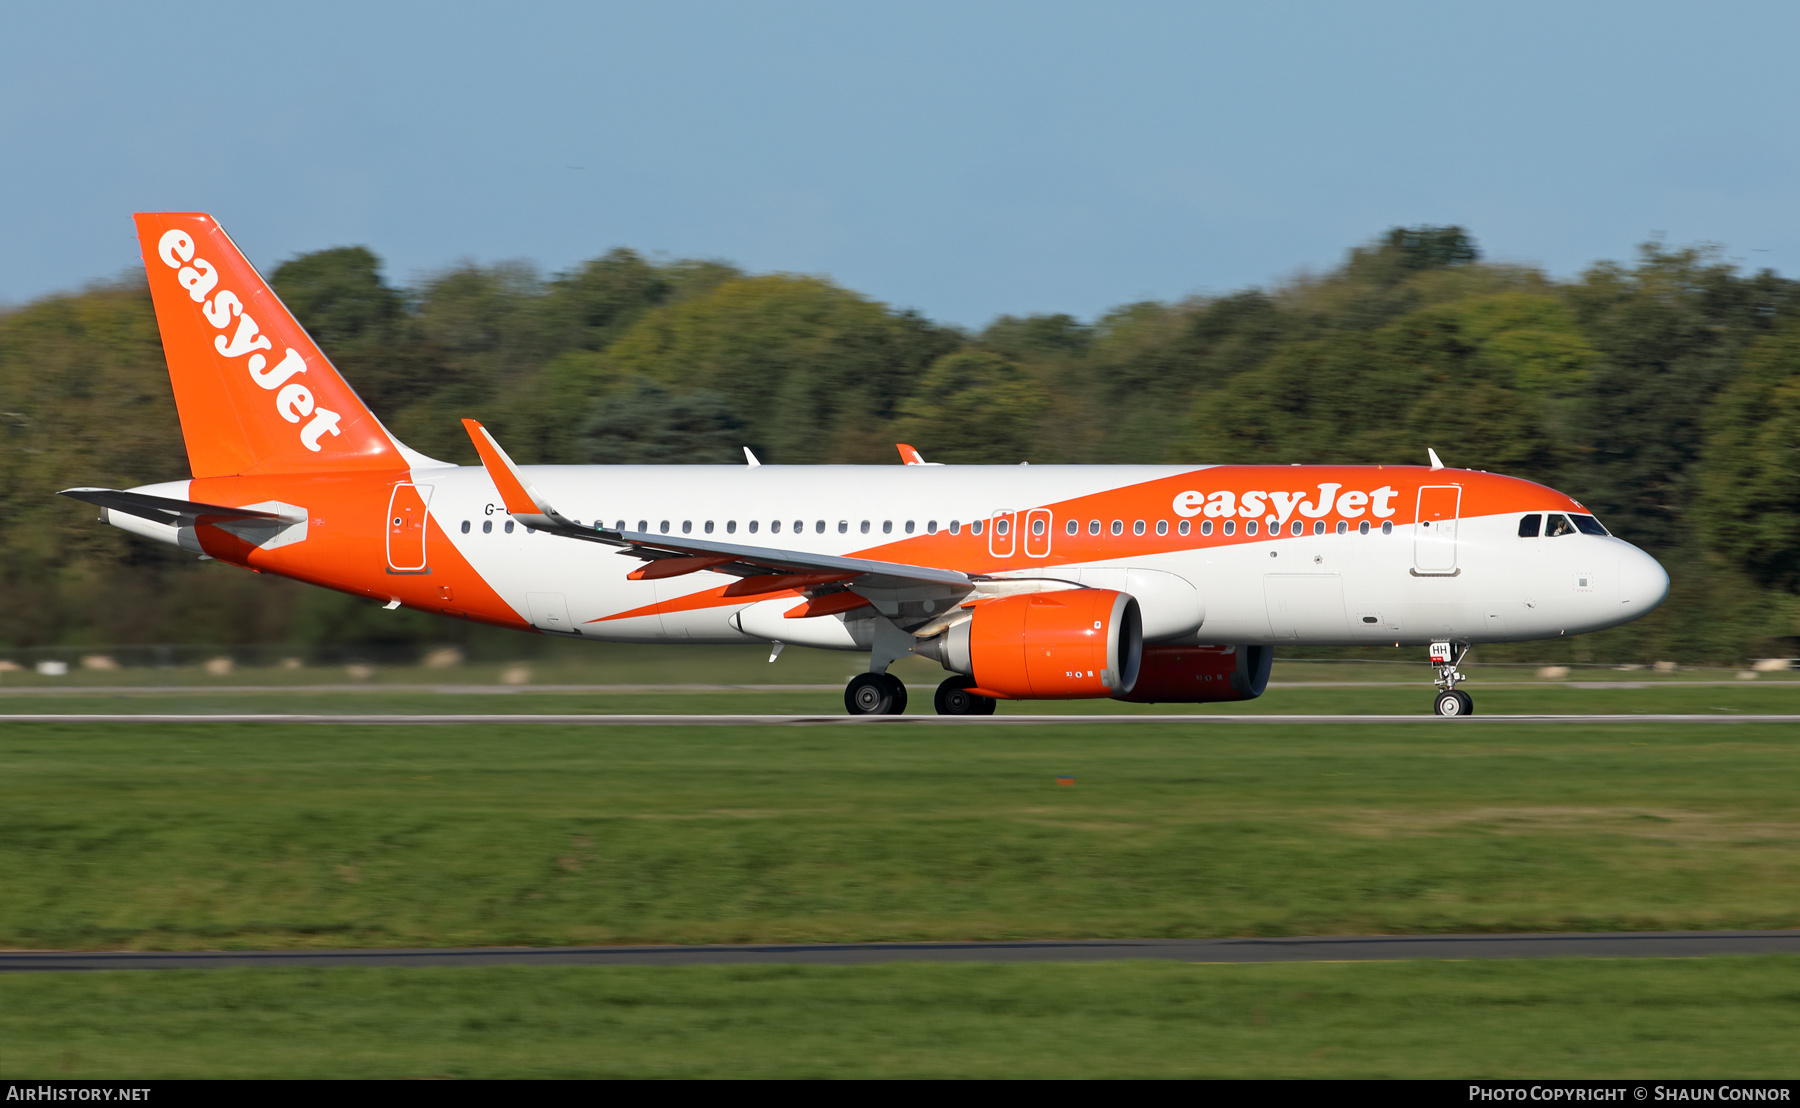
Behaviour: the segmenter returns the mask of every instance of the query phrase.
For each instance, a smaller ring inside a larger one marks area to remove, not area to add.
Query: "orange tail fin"
[[[182,429],[194,477],[406,467],[424,459],[401,446],[364,405],[214,219],[202,213],[138,213],[135,218]]]

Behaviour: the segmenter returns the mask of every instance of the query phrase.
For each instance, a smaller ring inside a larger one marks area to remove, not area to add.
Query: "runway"
[[[425,967],[511,965],[605,966],[632,965],[855,965],[898,962],[1091,962],[1141,959],[1201,963],[1241,963],[1542,958],[1681,958],[1757,954],[1800,954],[1800,931],[1680,932],[1375,936],[1336,937],[813,944],[776,944],[733,946],[610,946],[542,948],[467,948],[271,951],[139,952],[0,952],[0,972],[310,967]]]
[[[411,725],[415,726],[526,724],[594,726],[704,726],[708,725],[797,726],[838,725],[871,726],[941,725],[978,727],[1020,725],[1228,724],[1233,725],[1284,724],[1356,725],[1425,723],[1440,726],[1476,726],[1499,723],[1652,723],[1675,724],[1800,723],[1800,714],[1650,714],[1479,715],[1446,719],[1429,714],[1355,715],[1096,714],[1090,715],[1019,714],[972,717],[926,715],[876,716],[823,715],[563,714],[463,714],[95,713],[0,713],[0,727],[8,723],[88,724],[107,723],[158,724],[232,723],[239,724],[373,725]]]

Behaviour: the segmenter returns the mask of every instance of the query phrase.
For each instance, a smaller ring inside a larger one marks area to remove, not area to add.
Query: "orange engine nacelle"
[[[1141,615],[1136,600],[1128,594],[1102,589],[1077,589],[1000,598],[976,603],[970,620],[947,630],[937,652],[944,667],[973,677],[979,693],[1009,699],[1061,699],[1109,697],[1130,691],[1136,681],[1143,648]]]
[[[1137,681],[1127,693],[1114,695],[1115,699],[1146,703],[1164,702],[1195,703],[1246,700],[1260,696],[1268,684],[1273,650],[1267,646],[1203,646],[1157,645],[1144,648]]]

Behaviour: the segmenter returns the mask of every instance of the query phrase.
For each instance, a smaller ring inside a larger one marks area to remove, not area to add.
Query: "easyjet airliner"
[[[401,606],[542,634],[641,643],[785,643],[868,653],[868,671],[849,681],[844,702],[852,714],[902,713],[908,693],[887,668],[900,657],[922,654],[950,671],[933,700],[939,714],[988,715],[999,700],[1092,698],[1189,703],[1252,699],[1264,691],[1276,645],[1428,645],[1441,716],[1472,711],[1456,662],[1471,644],[1563,637],[1614,626],[1646,614],[1665,598],[1669,578],[1653,557],[1610,534],[1580,502],[1537,483],[1480,471],[1428,466],[936,466],[901,444],[901,466],[760,466],[747,449],[744,466],[517,466],[478,421],[463,420],[482,465],[460,468],[406,448],[368,410],[213,218],[198,213],[154,213],[135,217],[193,478],[123,490],[72,488],[64,494],[98,505],[111,525],[212,558]]]

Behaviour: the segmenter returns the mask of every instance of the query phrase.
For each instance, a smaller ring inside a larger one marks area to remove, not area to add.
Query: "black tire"
[[[993,701],[989,698],[968,692],[975,682],[967,676],[956,675],[948,678],[939,685],[934,695],[934,708],[939,715],[967,716],[991,714]],[[983,711],[984,701],[989,707]]]
[[[1433,703],[1434,714],[1446,717],[1455,717],[1467,714],[1469,706],[1465,704],[1464,698],[1466,694],[1450,691],[1442,691],[1437,694]]]
[[[886,714],[900,715],[904,714],[908,701],[908,693],[905,685],[896,677],[891,674],[882,674],[888,684],[890,691],[890,705]]]
[[[892,711],[893,691],[886,674],[862,673],[848,681],[845,692],[845,704],[850,715],[873,715],[888,714]]]
[[[1472,696],[1466,692],[1458,690],[1455,694],[1461,699],[1463,710],[1462,715],[1468,716],[1473,714],[1473,707]]]

